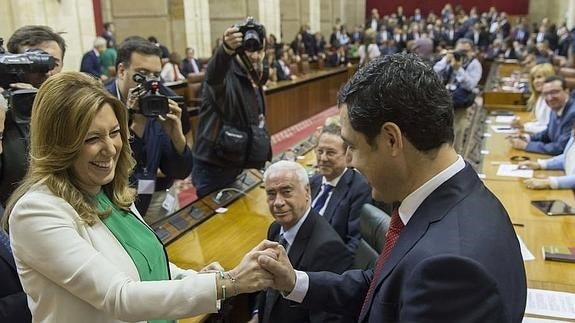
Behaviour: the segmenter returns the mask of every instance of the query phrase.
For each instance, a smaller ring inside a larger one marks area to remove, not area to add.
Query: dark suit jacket
[[[81,64],[80,71],[81,72],[87,73],[97,78],[99,78],[102,74],[102,69],[99,56],[97,56],[94,50],[90,50],[90,51],[84,54],[82,58]]]
[[[194,73],[192,63],[186,58],[187,59],[183,59],[181,65],[181,73],[185,76],[186,76],[191,73]],[[203,66],[202,65],[200,61],[195,58],[193,58],[197,66],[198,70],[198,72],[201,72]]]
[[[526,277],[518,240],[507,213],[499,201],[482,183],[469,164],[464,169],[442,184],[423,201],[403,230],[380,274],[372,297],[368,300],[366,313],[359,317],[359,322],[522,322],[526,300]],[[310,308],[330,311],[351,311],[358,317],[374,271],[351,270],[341,275],[326,272],[309,273],[309,289],[302,303]]]
[[[341,273],[351,267],[353,259],[351,254],[337,234],[330,226],[318,213],[311,209],[310,213],[300,228],[289,251],[288,256],[293,267],[300,270],[318,271],[322,270]],[[340,315],[329,314],[319,311],[309,311],[300,304],[283,298],[276,290],[268,290],[260,293],[258,298],[259,316],[260,322],[266,323],[289,322],[296,322],[300,323],[309,322],[347,322],[351,318]],[[280,225],[275,222],[269,228],[267,238],[274,241],[279,241]]]
[[[360,210],[363,204],[371,202],[371,189],[364,177],[359,173],[352,169],[348,169],[333,190],[332,195],[324,212],[323,216],[341,237],[351,251],[355,251],[361,238],[359,219]],[[313,201],[321,191],[322,179],[322,175],[317,174],[310,178],[311,197]]]
[[[538,133],[531,135],[530,140],[525,149],[526,151],[552,155],[558,155],[562,153],[571,136],[572,127],[575,120],[575,100],[571,97],[566,104],[561,116],[560,118],[557,113],[551,110],[550,119],[546,129]]]
[[[6,249],[0,244],[0,275],[1,279],[0,288],[0,322],[21,323],[27,323],[31,322],[31,314],[27,304],[27,297],[22,288],[17,272],[13,257],[10,251]]]

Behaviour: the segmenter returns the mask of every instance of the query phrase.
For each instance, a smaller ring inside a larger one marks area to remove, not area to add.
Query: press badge
[[[145,168],[141,178],[138,181],[137,194],[153,194],[155,191],[155,180],[156,179],[149,175]]]

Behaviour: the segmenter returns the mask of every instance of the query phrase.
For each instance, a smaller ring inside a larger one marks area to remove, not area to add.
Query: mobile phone
[[[530,203],[548,216],[569,215],[575,215],[575,208],[565,202],[561,200],[535,200]]]

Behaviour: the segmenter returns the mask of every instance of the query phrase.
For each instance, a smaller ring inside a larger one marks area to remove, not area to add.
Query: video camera
[[[23,82],[23,75],[29,73],[46,73],[56,67],[56,60],[44,51],[37,49],[30,49],[26,52],[21,54],[15,54],[7,53],[3,47],[3,39],[0,37],[0,85],[5,91],[1,92],[8,102],[8,109],[12,111],[15,122],[29,122],[32,110],[32,106],[37,90],[35,89],[22,89],[16,90],[10,89],[10,84],[14,83]]]
[[[253,17],[250,16],[246,18],[245,22],[235,25],[243,35],[243,42],[241,48],[246,51],[258,51],[263,49],[265,39],[266,35],[265,27],[257,22]]]
[[[457,61],[461,61],[461,59],[465,56],[467,55],[463,52],[458,50],[456,50],[452,52],[453,58]]]
[[[159,79],[155,77],[147,77],[139,73],[135,73],[133,77],[134,81],[139,84],[138,87],[146,91],[139,97],[139,105],[140,113],[147,117],[154,118],[161,116],[165,117],[170,112],[168,98],[178,103],[179,107],[183,109],[184,107],[184,98],[180,96],[165,96],[158,93],[161,85]]]

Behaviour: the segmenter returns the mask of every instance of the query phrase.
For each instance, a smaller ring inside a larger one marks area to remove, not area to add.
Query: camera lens
[[[263,47],[262,43],[260,40],[258,33],[254,30],[253,29],[245,32],[243,44],[244,49],[247,51],[258,51],[262,49]]]
[[[139,73],[135,73],[132,78],[136,83],[140,83],[140,84],[145,82],[146,81],[146,77]]]

